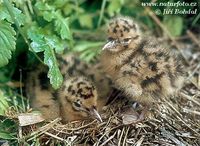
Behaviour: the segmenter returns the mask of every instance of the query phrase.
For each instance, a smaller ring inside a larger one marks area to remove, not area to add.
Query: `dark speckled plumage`
[[[142,103],[143,105],[150,106],[157,98],[168,97],[176,92],[182,85],[184,78],[184,71],[181,62],[174,53],[170,50],[157,43],[151,36],[142,36],[138,25],[132,19],[125,17],[119,17],[111,20],[108,25],[108,37],[110,41],[104,46],[101,55],[101,62],[104,68],[105,72],[111,76],[114,83],[116,87],[122,90],[128,96],[132,99]]]

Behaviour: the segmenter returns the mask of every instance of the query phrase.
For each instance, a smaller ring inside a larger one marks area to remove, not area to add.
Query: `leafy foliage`
[[[8,9],[6,8],[5,4],[1,4],[0,7],[1,11],[0,16],[0,20],[7,20],[8,22],[13,24],[14,22],[14,21],[9,13]],[[12,5],[13,11],[13,13],[15,18],[17,22],[20,26],[24,24],[25,20],[25,16],[26,17],[22,12],[22,11],[17,8],[13,6]]]
[[[0,44],[1,48],[0,53],[0,67],[1,67],[7,64],[9,59],[11,58],[11,51],[14,51],[16,46],[16,41],[15,43],[16,38],[15,37],[16,33],[13,28],[12,28],[10,23],[1,20],[0,23]]]
[[[57,36],[53,35],[52,36],[48,35],[45,35],[40,28],[36,27],[33,26],[28,32],[28,37],[32,40],[31,45],[31,46],[35,52],[44,52],[44,62],[49,68],[48,77],[50,78],[50,82],[56,90],[57,89],[58,89],[61,84],[62,84],[63,78],[59,70],[55,55],[55,52],[60,53],[64,50],[64,47],[62,43]],[[55,50],[54,52],[54,48]]]

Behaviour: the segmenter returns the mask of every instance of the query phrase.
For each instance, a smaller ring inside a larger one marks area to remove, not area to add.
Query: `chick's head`
[[[96,109],[97,103],[97,91],[95,87],[93,86],[91,82],[86,79],[82,77],[77,77],[73,78],[64,82],[65,89],[65,93],[67,93],[66,98],[71,104],[73,109],[76,111],[79,111],[85,113],[83,114],[88,113],[86,114],[95,118],[100,121],[102,121],[100,116]]]
[[[125,17],[118,17],[113,19],[109,22],[107,32],[108,40],[107,40],[108,42],[104,45],[103,50],[109,51],[112,52],[117,52],[130,48],[127,46],[132,45],[137,45],[140,41],[141,39],[140,34],[140,30],[138,26],[132,19]]]

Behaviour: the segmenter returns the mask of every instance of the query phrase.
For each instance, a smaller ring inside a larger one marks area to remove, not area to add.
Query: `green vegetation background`
[[[147,0],[66,0],[12,0],[0,0],[0,113],[1,117],[0,126],[0,139],[10,140],[14,144],[18,142],[18,129],[17,123],[6,116],[6,112],[8,109],[12,109],[18,113],[28,111],[28,102],[23,95],[22,88],[16,88],[11,85],[17,82],[22,82],[25,77],[24,73],[39,63],[46,64],[49,68],[48,76],[52,85],[56,90],[62,84],[63,78],[58,68],[58,64],[56,58],[56,54],[61,54],[64,52],[75,52],[79,53],[81,58],[89,62],[98,55],[102,47],[106,40],[105,33],[105,25],[112,17],[121,15],[125,16],[129,16],[133,18],[141,24],[142,28],[154,32],[157,36],[161,37],[165,35],[160,27],[152,18],[148,10],[152,11],[153,13],[159,9],[162,13],[164,9],[174,9],[175,7],[166,6],[162,7],[151,6],[150,8],[142,6],[142,2],[151,2]],[[171,37],[178,37],[184,35],[188,29],[196,33],[199,33],[200,27],[200,12],[198,0],[192,0],[198,5],[194,7],[184,6],[176,7],[179,9],[190,9],[194,10],[197,9],[197,15],[163,15],[161,14],[157,16],[170,33]],[[179,1],[184,2],[183,0],[169,0],[169,2],[175,3]],[[157,0],[156,2],[168,2],[165,0]]]

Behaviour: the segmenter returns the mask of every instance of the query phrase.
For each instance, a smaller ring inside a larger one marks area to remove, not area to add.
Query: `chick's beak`
[[[100,115],[96,109],[95,108],[91,108],[93,109],[90,109],[90,115],[93,116],[94,116],[94,118],[101,122],[102,122],[102,119]]]
[[[114,47],[115,43],[114,39],[113,41],[110,41],[105,44],[102,49],[103,50],[109,49]]]

